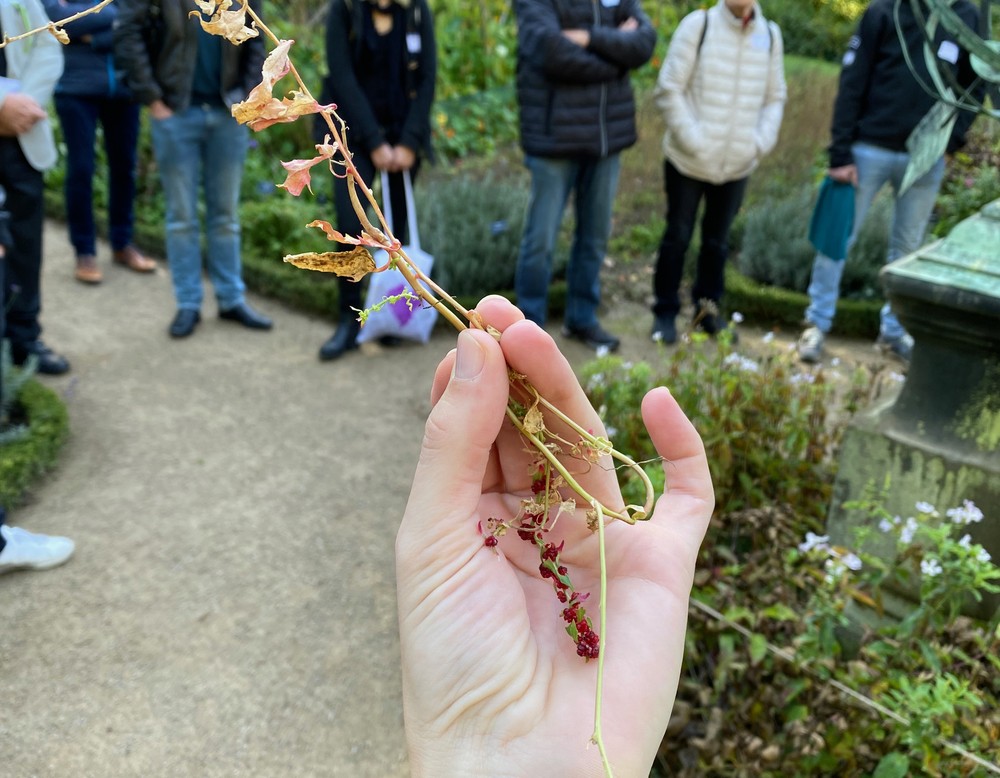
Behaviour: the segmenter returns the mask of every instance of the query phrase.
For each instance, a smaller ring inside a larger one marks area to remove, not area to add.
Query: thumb
[[[506,362],[497,340],[485,332],[469,329],[459,333],[453,372],[446,389],[428,417],[422,447],[400,533],[417,533],[424,544],[454,534],[454,522],[449,517],[469,517],[474,513],[482,493],[483,483],[491,451],[504,419],[509,388]]]

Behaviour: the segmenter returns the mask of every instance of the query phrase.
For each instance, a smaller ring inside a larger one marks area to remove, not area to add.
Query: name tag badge
[[[960,53],[959,47],[953,41],[945,40],[940,45],[937,54],[938,58],[952,64],[956,64]]]
[[[406,38],[407,51],[412,54],[416,54],[421,52],[422,46],[421,37],[419,33],[407,33]]]
[[[618,6],[621,0],[601,0],[602,5],[609,8]]]

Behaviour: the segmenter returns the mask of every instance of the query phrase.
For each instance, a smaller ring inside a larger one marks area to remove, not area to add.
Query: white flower
[[[958,542],[960,546],[967,549],[971,548],[971,537],[969,534],[965,534]]]
[[[962,506],[950,509],[946,512],[946,516],[952,520],[955,524],[967,524],[980,522],[983,518],[983,513],[971,500],[964,500]]]
[[[815,381],[815,375],[812,373],[796,373],[791,376],[789,380],[790,384],[813,384]]]
[[[991,555],[987,552],[985,548],[980,547],[977,552],[976,556],[977,560],[984,564],[991,561]]]
[[[916,510],[920,513],[932,516],[937,516],[939,515],[935,507],[927,501],[918,501],[915,506]]]
[[[806,553],[814,549],[829,551],[829,536],[826,535],[820,536],[808,531],[804,542],[798,545],[799,552]]]
[[[609,347],[605,345],[597,346],[596,353],[596,357],[601,358],[607,356],[610,352]]]
[[[893,371],[888,374],[888,378],[894,382],[901,383],[905,381],[905,376],[898,372]]]
[[[826,579],[827,583],[833,583],[841,578],[848,568],[838,559],[831,558],[826,561],[825,566],[826,572],[827,570]]]
[[[908,517],[906,520],[900,533],[900,541],[904,544],[911,544],[919,525],[913,517]]]
[[[773,331],[769,331],[761,339],[762,343],[771,343],[774,339],[774,335]]]
[[[923,574],[929,577],[935,577],[944,571],[937,559],[928,557],[921,561],[921,570]]]
[[[830,363],[832,367],[836,367],[839,366],[841,361],[839,357],[835,357],[831,359]]]
[[[597,373],[592,376],[590,380],[590,384],[592,387],[603,386],[605,379],[605,375],[602,373]]]
[[[723,359],[723,364],[728,367],[736,367],[741,370],[748,372],[759,372],[759,365],[751,359],[735,353],[731,353]]]
[[[617,434],[618,430],[614,427],[608,426],[606,429],[606,434],[609,439],[614,438]]]
[[[892,531],[896,525],[893,522],[884,518],[880,520],[878,526],[879,530],[885,533]]]
[[[848,552],[840,557],[840,561],[848,568],[853,571],[860,570],[863,566],[862,560],[854,553]]]
[[[739,312],[733,312],[731,316],[732,322],[736,324],[741,324],[744,320],[743,315]]]

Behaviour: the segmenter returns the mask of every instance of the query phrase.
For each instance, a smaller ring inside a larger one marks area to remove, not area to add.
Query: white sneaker
[[[797,349],[800,360],[806,363],[813,364],[819,362],[821,359],[825,337],[823,332],[813,325],[802,332],[797,343]]]
[[[19,528],[0,525],[0,532],[6,544],[0,552],[0,573],[20,568],[45,569],[57,566],[67,561],[74,552],[75,544],[70,538],[35,534]]]
[[[876,341],[876,349],[888,356],[894,356],[906,364],[910,362],[914,345],[914,339],[907,332],[895,339],[890,339],[885,337],[880,333]]]

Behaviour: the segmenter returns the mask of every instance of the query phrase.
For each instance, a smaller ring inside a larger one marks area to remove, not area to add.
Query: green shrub
[[[68,416],[64,405],[56,393],[31,378],[25,380],[22,372],[10,369],[9,363],[4,366],[4,404],[8,410],[8,417],[0,423],[0,505],[11,507],[19,504],[35,480],[54,465],[68,433]],[[13,435],[3,433],[12,425],[28,428]]]
[[[855,29],[857,21],[867,4],[867,0],[769,0],[764,9],[767,16],[777,22],[781,28],[786,52],[830,61],[839,60],[846,49],[848,39]]]
[[[451,294],[477,296],[512,289],[528,196],[524,186],[496,181],[489,175],[479,178],[461,174],[444,178],[439,177],[421,187],[418,198],[419,222],[421,226],[421,240],[425,249],[435,257],[434,277]]]
[[[996,167],[986,166],[977,168],[970,165],[967,156],[960,153],[956,155],[955,170],[944,183],[935,208],[936,220],[932,230],[934,235],[940,237],[946,236],[956,224],[979,211],[984,205],[1000,197],[1000,172]]]
[[[327,240],[321,231],[304,226],[316,218],[331,219],[313,200],[293,197],[280,190],[270,198],[246,203],[240,208],[243,227],[243,273],[247,284],[257,292],[276,298],[300,310],[326,317],[335,317],[339,292],[334,274],[305,271],[283,262],[283,256],[290,254],[336,250],[336,245]]]
[[[841,430],[830,417],[832,389],[821,373],[803,379],[791,354],[775,349],[756,361],[735,353],[728,337],[708,342],[702,333],[683,338],[679,346],[666,355],[664,364],[628,363],[616,357],[600,359],[585,366],[584,379],[589,396],[609,428],[609,435],[619,449],[630,452],[634,459],[654,461],[648,468],[651,476],[662,481],[662,471],[637,410],[642,397],[652,386],[667,385],[700,433],[704,441],[715,488],[717,514],[774,503],[791,503],[822,517],[831,488],[834,468],[830,456]]]
[[[801,188],[782,198],[748,209],[745,218],[738,264],[740,271],[755,281],[804,293],[808,287],[815,250],[807,238],[808,227],[815,202],[816,188],[811,186]],[[881,299],[881,285],[878,275],[885,262],[892,202],[885,196],[878,198],[871,208],[846,264],[841,283],[841,298],[848,299]]]

